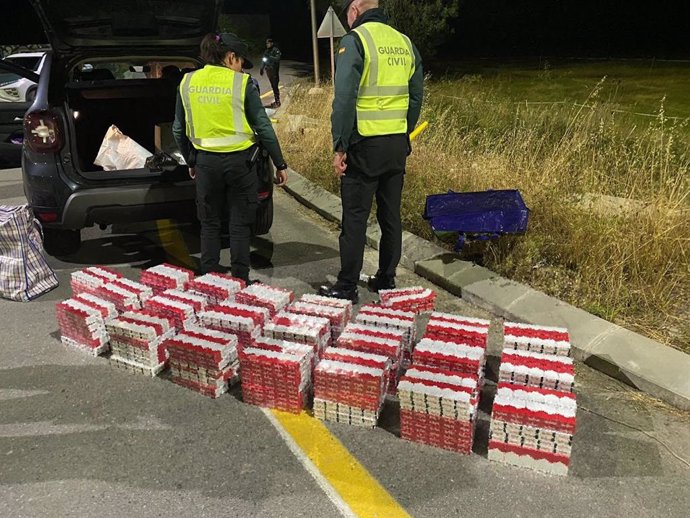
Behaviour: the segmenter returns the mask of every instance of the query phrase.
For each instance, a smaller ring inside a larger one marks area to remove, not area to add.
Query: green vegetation
[[[409,36],[415,43],[423,56],[429,58],[435,56],[438,48],[454,33],[449,22],[457,17],[459,13],[459,0],[383,0],[381,4],[391,21],[392,25]]]
[[[431,128],[416,142],[409,163],[403,207],[405,228],[425,237],[433,237],[422,216],[426,194],[455,190],[520,189],[533,213],[528,234],[469,247],[467,253],[495,271],[671,345],[690,352],[690,156],[688,120],[668,118],[690,115],[690,92],[687,88],[690,68],[665,67],[657,74],[626,64],[607,65],[602,63],[544,70],[468,68],[468,75],[429,82],[423,119],[431,122]],[[337,193],[338,184],[331,171],[331,142],[328,124],[331,93],[311,97],[299,87],[294,93],[288,112],[310,116],[309,124],[296,132],[291,124],[281,125],[289,161],[297,170]],[[621,112],[655,113],[654,118]]]

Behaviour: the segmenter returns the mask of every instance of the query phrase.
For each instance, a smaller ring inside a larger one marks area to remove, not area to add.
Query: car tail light
[[[55,222],[58,220],[58,216],[57,212],[52,211],[48,211],[46,212],[37,212],[36,215],[39,220],[44,223],[50,223]]]
[[[259,192],[258,195],[259,201],[263,201],[269,198],[270,196],[270,192],[268,191],[264,192]]]
[[[59,151],[63,143],[62,131],[60,125],[59,119],[55,113],[48,111],[37,111],[25,115],[24,122],[24,139],[29,148],[33,151],[41,153],[47,153]]]

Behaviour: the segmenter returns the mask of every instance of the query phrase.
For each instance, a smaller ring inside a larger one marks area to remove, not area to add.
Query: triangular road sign
[[[331,5],[318,31],[318,38],[335,38],[344,36],[348,33],[340,21]]]

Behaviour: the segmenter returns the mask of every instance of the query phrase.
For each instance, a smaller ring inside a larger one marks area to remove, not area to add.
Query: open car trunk
[[[186,179],[187,167],[181,164],[174,172],[163,173],[146,169],[106,171],[94,164],[104,137],[111,125],[117,126],[123,133],[154,154],[161,150],[169,153],[173,150],[171,128],[175,115],[175,109],[177,85],[173,82],[162,79],[145,79],[141,80],[112,80],[93,82],[74,82],[66,85],[67,113],[72,115],[74,155],[73,160],[82,176],[91,179],[157,178],[163,176],[171,180]],[[158,144],[163,148],[157,150],[156,141],[157,125],[160,136]]]

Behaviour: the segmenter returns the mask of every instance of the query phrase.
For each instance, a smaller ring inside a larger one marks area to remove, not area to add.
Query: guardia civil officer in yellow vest
[[[335,174],[341,178],[341,196],[343,208],[342,231],[340,238],[341,269],[336,284],[320,288],[321,295],[358,301],[357,285],[363,264],[367,223],[374,196],[377,203],[377,217],[382,233],[377,274],[369,280],[369,288],[373,291],[395,287],[396,269],[400,261],[402,244],[402,230],[400,210],[406,161],[411,149],[408,135],[416,126],[420,115],[423,96],[423,73],[421,56],[409,38],[387,24],[387,19],[377,0],[344,0],[344,6],[351,32],[343,37],[338,51],[332,119]]]
[[[180,86],[173,132],[177,143],[190,168],[190,175],[196,182],[198,215],[201,225],[201,273],[223,271],[219,264],[221,247],[221,222],[226,215],[222,213],[225,206],[229,209],[231,266],[233,276],[249,281],[251,229],[255,219],[258,202],[258,177],[248,164],[259,140],[264,145],[277,169],[275,183],[281,187],[287,183],[287,168],[275,133],[263,106],[257,89],[243,69],[251,69],[253,65],[248,58],[248,46],[232,33],[208,34],[201,43],[201,57],[207,63],[205,67],[185,75]]]

